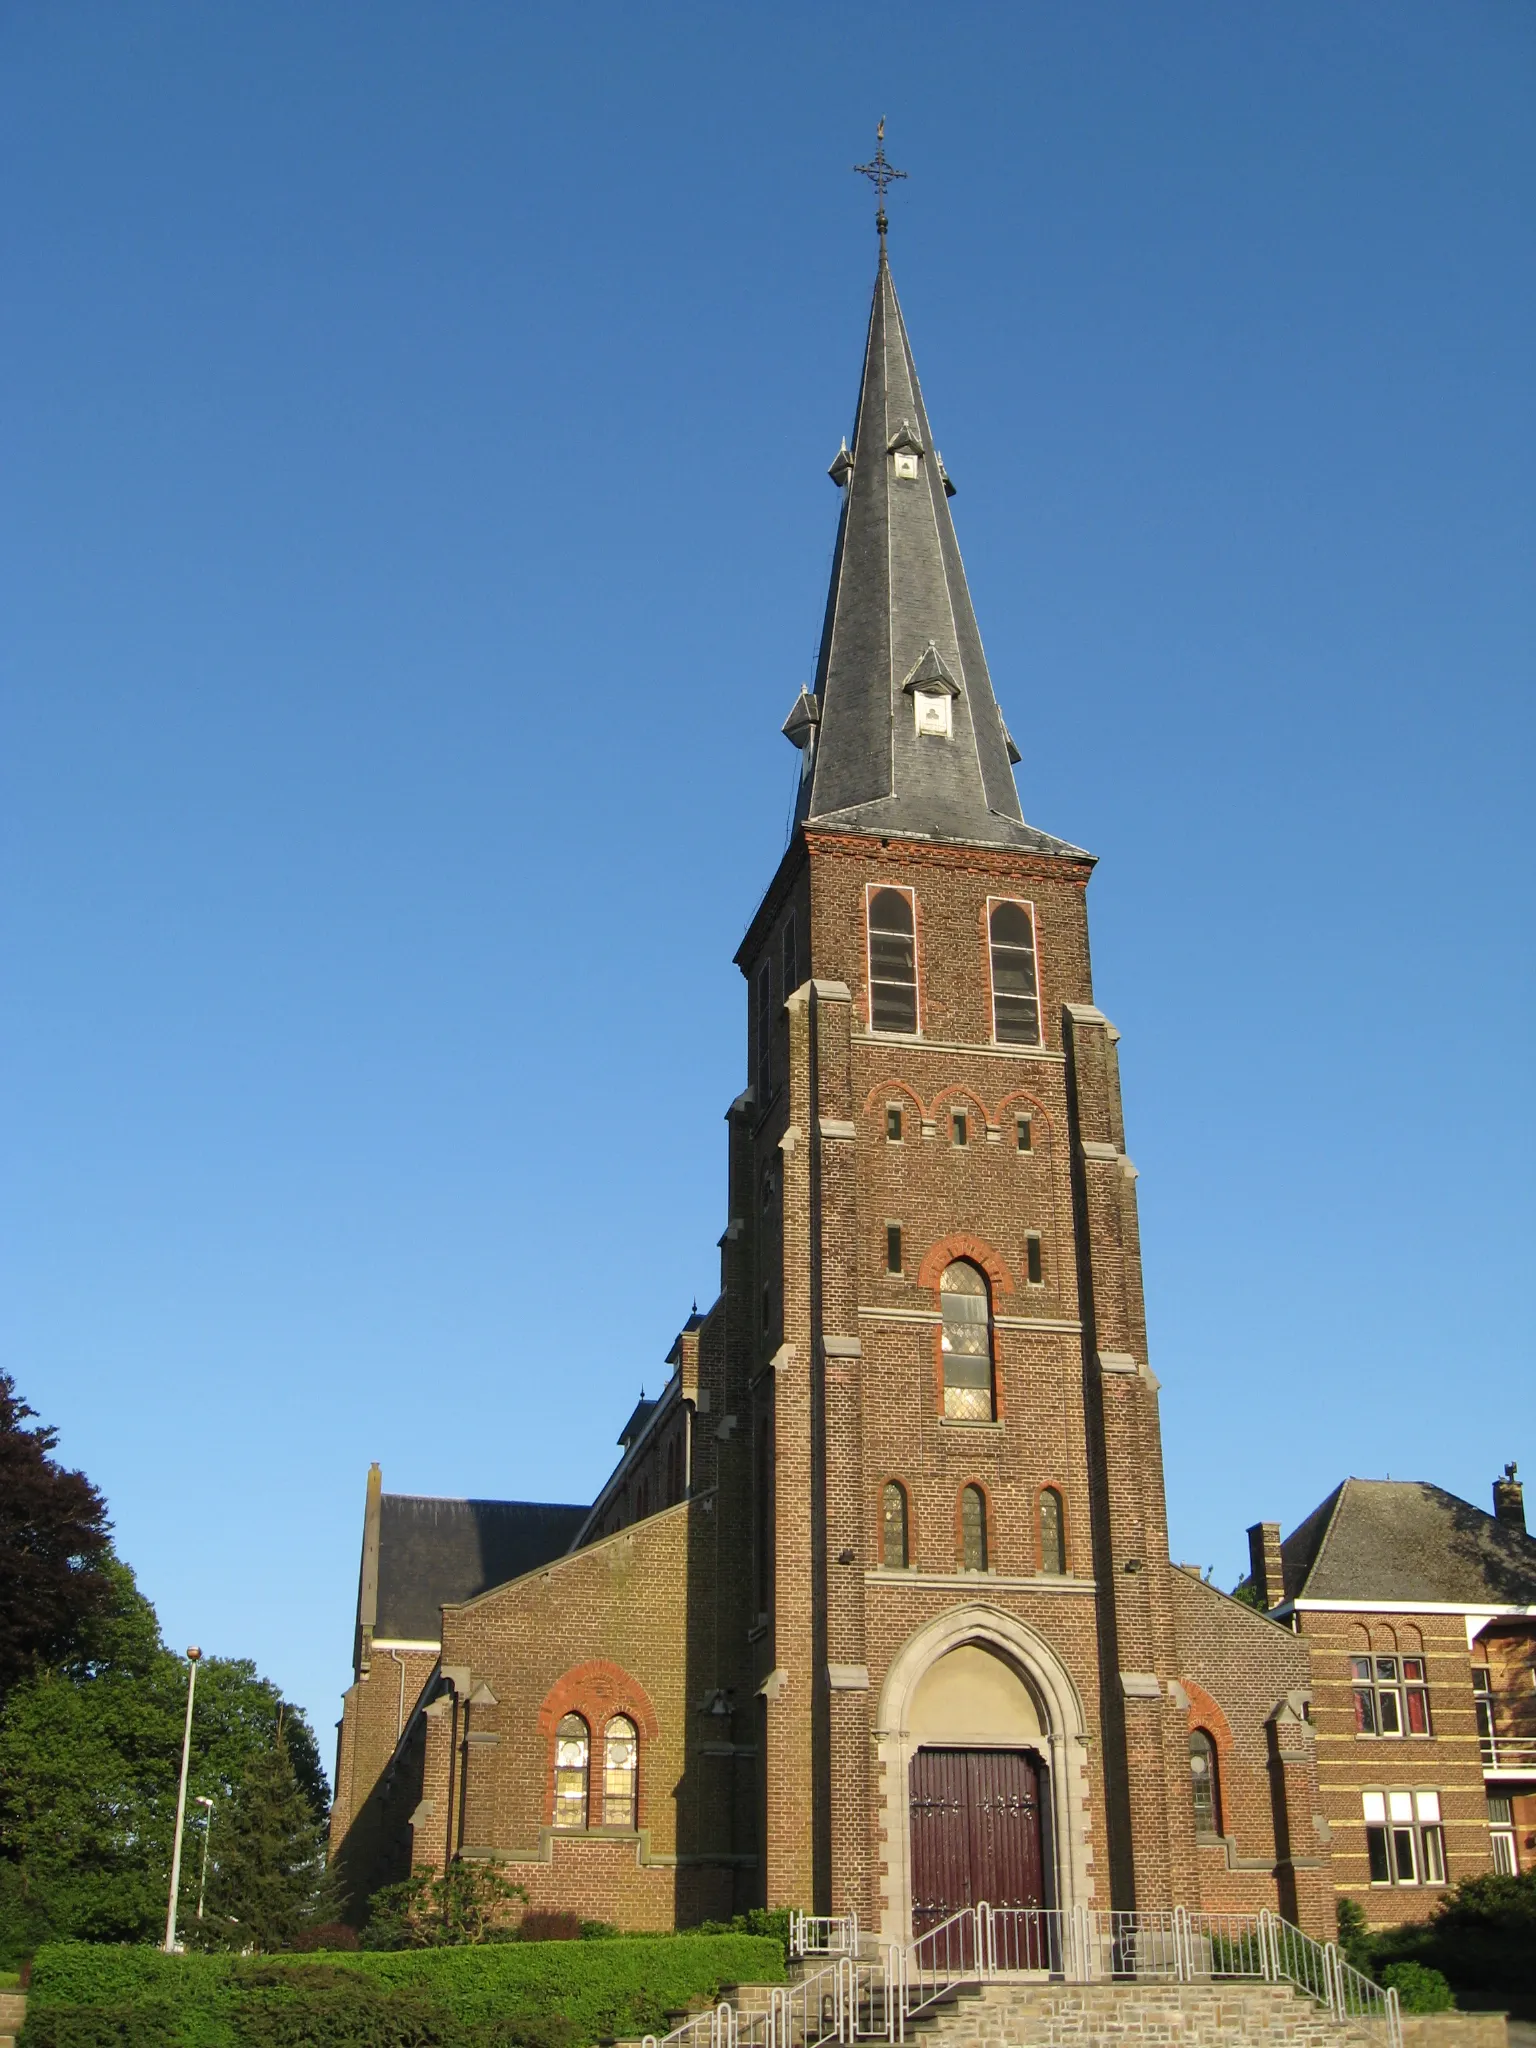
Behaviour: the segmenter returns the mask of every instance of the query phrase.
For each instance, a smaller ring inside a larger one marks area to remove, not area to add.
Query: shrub
[[[61,2004],[38,2011],[30,2010],[18,2040],[20,2048],[164,2048],[164,2044],[175,2039],[176,2014],[172,2004]]]
[[[1432,2013],[1455,2010],[1455,2002],[1449,1983],[1440,1971],[1410,1960],[1387,1965],[1380,1976],[1383,1986],[1397,1989],[1401,2010],[1408,2013]]]
[[[710,1937],[691,1933],[665,1939],[626,1937],[605,1940],[483,1943],[402,1951],[243,1959],[221,1954],[166,1955],[154,1948],[56,1944],[39,1950],[35,1966],[26,2048],[246,2048],[287,2048],[288,2042],[347,2048],[574,2048],[601,2038],[663,2031],[665,2016],[695,2000],[712,2000],[727,1982],[783,1981],[783,1953],[773,1941],[739,1934]],[[96,2024],[118,2027],[99,2036],[33,2032],[31,2026],[61,2027],[65,2008],[97,2008]],[[156,2031],[147,2037],[122,2032],[124,2010],[136,2015],[153,2008]]]
[[[538,1909],[525,1912],[517,1931],[522,1941],[564,1940],[577,1940],[583,1937],[583,1923],[575,1912]]]

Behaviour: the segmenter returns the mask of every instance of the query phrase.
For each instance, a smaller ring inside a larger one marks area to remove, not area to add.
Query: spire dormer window
[[[926,452],[921,441],[908,420],[903,420],[899,428],[888,444],[888,451],[891,457],[893,476],[899,480],[916,480],[919,476],[921,459]]]
[[[905,680],[903,690],[912,697],[917,735],[946,739],[953,738],[953,704],[960,690],[931,641],[924,654]]]

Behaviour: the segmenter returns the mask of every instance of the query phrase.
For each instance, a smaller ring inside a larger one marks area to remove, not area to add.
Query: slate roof
[[[1350,1478],[1325,1499],[1282,1544],[1284,1589],[1287,1600],[1418,1601],[1467,1606],[1536,1606],[1536,1540],[1515,1524],[1504,1521],[1427,1482]]]
[[[384,1493],[380,1502],[377,1638],[434,1642],[440,1639],[440,1606],[463,1601],[565,1554],[586,1516],[586,1507],[577,1505],[420,1497]]]
[[[808,739],[797,821],[827,829],[934,838],[1082,857],[1082,850],[1026,825],[1013,779],[1009,738],[996,703],[949,510],[948,495],[882,240],[849,468],[841,455],[833,470],[847,479],[815,686],[818,718],[810,734],[802,721],[795,743]],[[955,685],[952,739],[919,736],[906,685],[934,660]],[[917,479],[897,479],[891,452],[901,446],[917,451]]]

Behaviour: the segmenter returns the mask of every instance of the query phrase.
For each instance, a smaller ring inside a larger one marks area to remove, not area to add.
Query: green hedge
[[[35,1957],[26,2025],[18,2048],[199,2048],[433,2048],[562,2048],[561,2035],[574,2044],[661,2030],[668,2013],[715,1994],[727,1983],[783,1981],[783,1952],[777,1941],[752,1935],[681,1935],[663,1940],[641,1937],[315,1956],[248,1958],[191,1954],[169,1958],[156,1949],[70,1944],[46,1945]]]

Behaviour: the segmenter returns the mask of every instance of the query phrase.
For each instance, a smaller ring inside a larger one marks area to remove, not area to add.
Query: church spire
[[[1043,852],[1076,850],[1025,825],[1010,767],[1018,756],[995,702],[948,505],[953,489],[935,447],[886,253],[883,203],[879,260],[852,448],[842,447],[829,470],[844,499],[813,697],[803,691],[784,728],[806,755],[796,819],[830,829],[1007,845]]]

